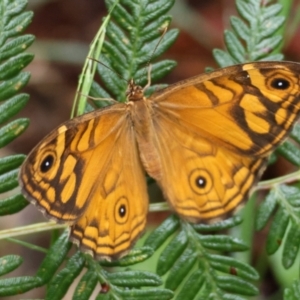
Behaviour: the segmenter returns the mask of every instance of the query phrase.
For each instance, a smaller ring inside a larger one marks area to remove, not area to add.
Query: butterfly
[[[257,183],[265,167],[269,155],[286,137],[299,116],[300,106],[300,64],[292,62],[257,62],[231,66],[185,80],[158,91],[146,99],[143,89],[131,81],[128,87],[126,103],[119,103],[82,115],[64,123],[47,135],[31,152],[21,167],[19,181],[24,195],[49,218],[70,225],[70,239],[80,246],[81,250],[99,259],[118,259],[126,254],[145,228],[148,209],[148,199],[145,173],[155,179],[172,209],[183,219],[195,223],[219,220],[228,216],[246,200],[252,187]]]

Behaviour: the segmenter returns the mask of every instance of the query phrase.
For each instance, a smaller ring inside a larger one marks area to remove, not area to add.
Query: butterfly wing
[[[266,162],[266,158],[260,158],[241,156],[223,147],[220,147],[199,136],[193,136],[174,123],[164,120],[160,120],[159,126],[161,126],[157,135],[157,147],[161,162],[161,169],[162,173],[158,182],[169,202],[175,211],[185,219],[191,222],[197,223],[205,221],[216,220],[225,217],[234,211],[248,197],[250,189],[256,184],[264,168]],[[172,131],[165,129],[172,128]]]
[[[38,206],[48,217],[71,225],[71,239],[77,242],[82,249],[100,258],[118,257],[124,255],[145,227],[147,210],[147,192],[144,174],[138,154],[133,131],[124,104],[117,104],[107,109],[99,110],[71,120],[59,127],[51,133],[30,153],[21,169],[19,180],[23,191],[29,200]]]
[[[300,105],[300,91],[299,84],[300,64],[285,62],[259,62],[234,66],[222,69],[181,82],[154,95],[150,98],[159,114],[167,116],[182,127],[188,128],[188,131],[198,134],[223,147],[230,149],[235,152],[246,155],[261,156],[268,155],[288,134],[299,115]]]
[[[256,63],[231,67],[200,76],[164,90],[154,95],[150,99],[154,111],[153,124],[156,147],[161,160],[161,175],[157,179],[174,210],[187,220],[194,222],[216,219],[229,213],[241,204],[248,196],[250,190],[258,180],[264,168],[268,154],[284,139],[299,115],[300,104],[299,87],[299,79],[300,69],[299,65],[284,63]]]

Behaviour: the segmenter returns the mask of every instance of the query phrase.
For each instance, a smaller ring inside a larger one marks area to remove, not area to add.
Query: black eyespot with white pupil
[[[121,196],[117,201],[115,205],[114,212],[114,220],[117,224],[121,225],[125,224],[128,220],[129,214],[130,216],[129,202],[126,196]]]
[[[122,219],[123,218],[126,216],[126,207],[123,203],[119,208],[119,215]]]
[[[212,190],[213,186],[213,174],[208,170],[204,168],[197,168],[195,169],[194,169],[189,173],[188,180],[190,187],[195,194],[198,195],[207,195]]]
[[[274,89],[283,90],[285,90],[289,88],[290,86],[290,82],[287,80],[283,78],[276,78],[272,80],[271,85]]]
[[[205,177],[201,176],[199,176],[197,177],[195,182],[197,187],[201,188],[205,188],[207,182]]]
[[[40,166],[40,171],[43,173],[45,173],[49,171],[52,167],[54,162],[54,158],[53,155],[47,155],[43,160]]]

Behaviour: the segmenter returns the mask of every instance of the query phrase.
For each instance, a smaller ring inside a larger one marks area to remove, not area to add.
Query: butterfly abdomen
[[[161,164],[160,157],[157,150],[155,146],[153,123],[151,114],[151,110],[146,99],[141,99],[140,101],[132,102],[131,109],[131,114],[137,143],[142,163],[146,171],[150,176],[159,181],[162,175],[161,172]]]

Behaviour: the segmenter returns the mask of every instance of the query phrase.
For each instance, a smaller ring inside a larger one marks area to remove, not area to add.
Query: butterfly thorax
[[[126,98],[128,102],[132,101],[133,102],[142,100],[144,97],[144,91],[142,87],[138,85],[136,85],[133,79],[131,79],[128,84],[128,85],[126,93]]]
[[[132,79],[129,83],[127,93],[128,106],[130,111],[132,121],[136,139],[138,146],[141,160],[146,171],[150,176],[157,180],[161,180],[161,163],[157,149],[155,146],[155,138],[153,122],[153,116],[151,102],[147,100],[144,94],[143,88],[135,84]]]

